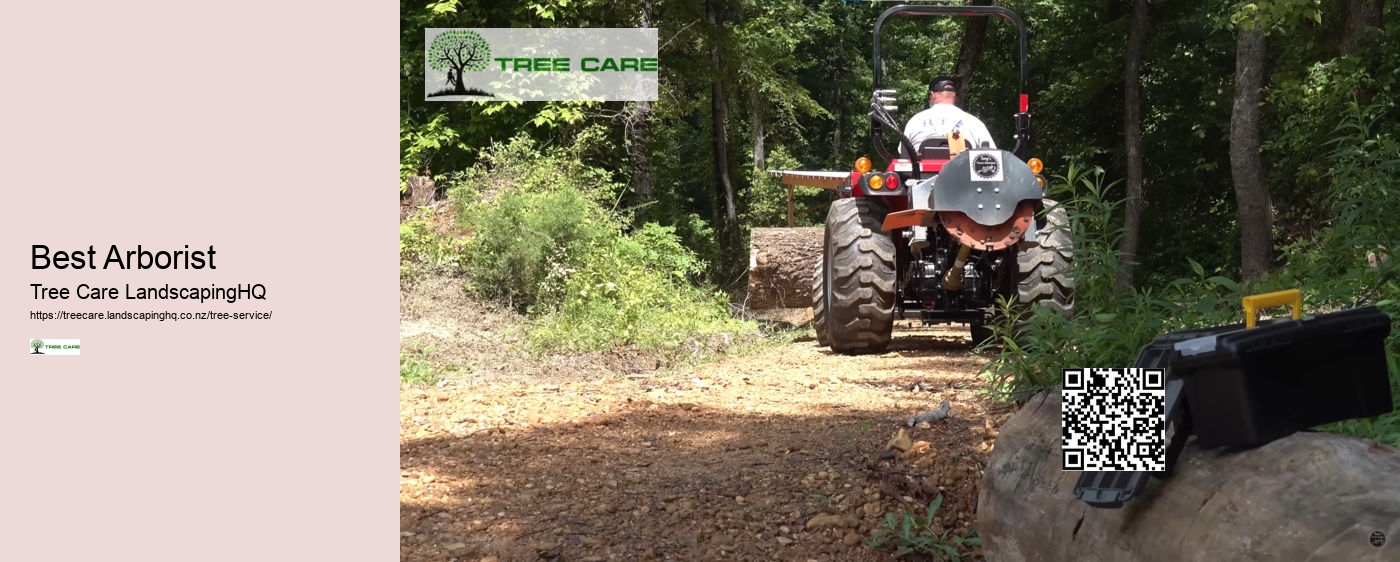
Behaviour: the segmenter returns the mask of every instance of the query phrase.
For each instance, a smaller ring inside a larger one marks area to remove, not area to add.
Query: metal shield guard
[[[973,149],[962,152],[945,164],[938,176],[929,205],[935,211],[955,211],[965,215],[977,224],[988,226],[1000,226],[1010,221],[1022,201],[1042,199],[1042,191],[1028,165],[1009,151],[994,149]]]

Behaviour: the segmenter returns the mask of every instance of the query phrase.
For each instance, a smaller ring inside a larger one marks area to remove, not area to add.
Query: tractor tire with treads
[[[1047,212],[1038,228],[1035,241],[1025,241],[1020,245],[1017,257],[1017,301],[1028,306],[1047,306],[1064,318],[1069,318],[1073,315],[1074,281],[1070,267],[1073,256],[1073,244],[1070,234],[1067,211],[1052,200],[1045,198],[1044,203]]]
[[[883,351],[889,343],[893,326],[896,300],[896,249],[891,235],[881,229],[887,210],[883,202],[866,198],[845,198],[832,202],[826,222],[824,258],[826,335],[834,352],[846,354],[874,353]]]
[[[830,340],[827,334],[825,308],[826,310],[826,300],[824,266],[824,258],[819,255],[813,274],[812,300],[813,320],[813,326],[816,334],[817,342],[820,347],[830,346]]]

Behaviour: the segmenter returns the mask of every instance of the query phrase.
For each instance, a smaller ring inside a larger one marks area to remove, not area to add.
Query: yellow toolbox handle
[[[1266,308],[1292,304],[1292,318],[1298,321],[1301,317],[1302,298],[1300,289],[1289,289],[1275,292],[1246,296],[1242,298],[1242,303],[1246,316],[1246,328],[1255,328],[1257,321],[1257,310]]]

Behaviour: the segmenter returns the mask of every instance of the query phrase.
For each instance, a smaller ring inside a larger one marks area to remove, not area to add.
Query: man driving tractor
[[[946,138],[950,132],[957,131],[969,147],[984,148],[995,148],[996,146],[984,124],[976,117],[956,107],[957,88],[953,77],[939,75],[930,82],[928,100],[929,108],[918,113],[908,121],[904,133],[916,149],[926,140],[936,138]],[[914,208],[927,209],[933,182],[923,182],[913,188],[912,204]],[[927,227],[914,226],[910,247],[916,251],[927,245]]]
[[[955,106],[957,94],[956,84],[953,78],[948,76],[937,76],[929,84],[929,108],[917,114],[909,120],[905,129],[905,134],[916,148],[928,138],[945,137],[952,131],[957,130],[966,140],[968,146],[978,148],[995,148],[996,146],[984,124],[976,117]]]

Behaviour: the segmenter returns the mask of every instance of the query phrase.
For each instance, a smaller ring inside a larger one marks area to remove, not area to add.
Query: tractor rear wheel
[[[1073,313],[1074,281],[1070,267],[1073,256],[1073,243],[1070,235],[1067,211],[1052,200],[1044,199],[1045,208],[1049,209],[1038,229],[1034,241],[1023,241],[1017,254],[1017,301],[1028,306],[1046,306],[1064,318],[1070,318]]]
[[[834,351],[845,354],[872,353],[883,351],[889,343],[893,326],[896,296],[896,247],[890,235],[881,229],[887,210],[883,202],[865,198],[845,198],[834,201],[830,207],[826,223],[823,275],[824,279],[826,334]]]
[[[824,258],[819,255],[813,275],[812,298],[813,323],[818,345],[822,347],[830,346],[830,340],[827,334],[826,319],[826,303]]]

